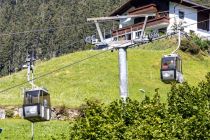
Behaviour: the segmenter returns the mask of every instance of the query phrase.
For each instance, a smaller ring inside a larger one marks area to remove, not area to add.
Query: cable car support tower
[[[129,47],[134,45],[138,43],[143,43],[144,39],[143,41],[144,30],[145,31],[148,18],[149,17],[155,16],[157,14],[152,13],[150,14],[144,14],[132,15],[118,16],[104,17],[92,18],[88,18],[87,21],[92,21],[95,23],[98,33],[101,42],[108,45],[108,48],[113,49],[117,49],[118,51],[119,70],[119,86],[120,96],[123,100],[125,103],[128,96],[128,80],[127,56],[127,50]],[[117,20],[131,18],[135,18],[138,17],[145,17],[144,23],[142,29],[141,36],[140,34],[140,39],[136,41],[131,40],[129,41],[113,41],[108,43],[104,40],[99,24],[99,22],[103,22]]]

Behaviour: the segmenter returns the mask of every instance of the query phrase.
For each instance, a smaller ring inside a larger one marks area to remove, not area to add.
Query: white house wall
[[[168,27],[168,30],[169,32],[172,31],[172,27],[175,23],[176,24],[182,23],[182,25],[189,25],[191,26],[184,27],[186,28],[184,30],[189,33],[190,31],[191,30],[196,32],[197,30],[197,10],[189,7],[185,6],[172,2],[170,2],[169,5],[169,13],[170,23]],[[179,11],[185,12],[184,13],[184,19],[180,19],[179,16]],[[174,10],[175,8],[175,12],[174,14]],[[190,25],[191,24],[192,24],[194,25]],[[192,23],[196,23],[194,24]]]
[[[184,6],[183,5],[172,2],[170,2],[169,5],[169,13],[170,23],[167,30],[169,31],[167,32],[172,32],[172,26],[175,24],[179,24],[181,22],[183,26],[187,25],[191,25],[184,28],[184,30],[185,32],[190,33],[190,31],[193,31],[198,35],[202,37],[206,37],[210,36],[210,32],[203,30],[197,28],[197,19],[198,17],[197,12],[198,12],[197,10],[190,7]],[[179,16],[179,11],[185,12],[184,13],[184,19],[180,19]],[[174,10],[175,8],[175,12],[174,14]],[[209,26],[210,28],[210,23]]]
[[[186,26],[184,29],[185,32],[189,33],[192,31],[193,31],[198,35],[202,37],[206,37],[210,39],[210,32],[200,29],[197,28],[197,19],[198,17],[197,13],[198,11],[196,9],[182,5],[177,3],[171,2],[169,2],[169,13],[170,23],[168,27],[167,28],[168,33],[173,32],[172,27],[175,24],[179,24],[181,21],[182,25],[183,26],[187,25]],[[134,19],[130,18],[126,18],[128,19],[121,19],[120,21],[119,28],[121,28],[135,24],[134,23]],[[185,12],[184,13],[184,19],[180,19],[179,16],[179,11]],[[135,38],[135,31],[131,36]],[[126,15],[129,13],[127,12],[126,12],[122,15]],[[134,9],[134,7],[133,7],[129,9]],[[210,23],[209,25],[209,30],[210,28]],[[210,15],[209,13],[209,17],[210,19]]]

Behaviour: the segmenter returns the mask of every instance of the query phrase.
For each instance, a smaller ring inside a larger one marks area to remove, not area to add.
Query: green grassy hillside
[[[51,121],[49,122],[35,123],[34,126],[34,139],[39,140],[65,140],[69,139],[70,128],[71,126],[71,122],[65,121]],[[0,120],[0,128],[4,129],[0,135],[0,139],[3,140],[30,140],[31,138],[31,123],[25,120],[15,119],[8,119],[4,120]]]
[[[118,55],[117,51],[111,52],[110,51],[71,67],[69,67],[42,78],[35,81],[36,85],[45,87],[50,91],[52,104],[54,106],[65,105],[69,107],[77,107],[84,103],[85,99],[96,99],[102,102],[107,103],[119,98],[118,79]],[[144,89],[147,95],[151,96],[156,88],[158,88],[161,95],[162,101],[166,100],[168,92],[170,88],[170,84],[165,84],[160,81],[160,59],[162,55],[170,53],[172,49],[176,47],[176,43],[173,41],[163,40],[128,50],[129,92],[129,97],[142,100],[144,96],[138,89]],[[185,80],[194,85],[204,79],[206,73],[210,71],[210,57],[199,57],[179,52],[183,59],[183,68]],[[100,52],[96,51],[85,51],[83,52],[79,52],[67,55],[44,62],[37,62],[35,69],[35,77],[54,70]],[[0,105],[22,105],[22,89],[30,86],[26,84],[25,86],[18,87],[0,94]],[[9,87],[26,81],[26,71],[22,71],[20,72],[0,79],[0,90],[3,90]]]

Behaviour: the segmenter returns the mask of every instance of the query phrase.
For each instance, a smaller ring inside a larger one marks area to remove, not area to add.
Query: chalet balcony
[[[147,23],[147,29],[151,29],[162,28],[167,27],[169,24],[169,17],[167,16],[163,16],[161,17],[157,17],[153,19],[148,20]],[[143,27],[144,22],[139,22],[141,23],[138,23],[128,26],[121,28],[112,32],[113,37],[114,36],[118,36],[125,35],[125,34],[137,31],[140,31]]]
[[[190,25],[185,27],[186,33],[195,32],[197,35],[210,38],[210,16],[209,18],[210,11],[208,7],[200,5],[195,3],[190,0],[182,1],[182,4],[178,1],[173,0],[169,1],[163,0],[155,0],[151,1],[145,0],[128,0],[126,3],[111,13],[110,16],[125,15],[130,15],[147,14],[156,13],[156,17],[148,17],[146,28],[149,28],[151,32],[148,35],[148,32],[144,33],[145,37],[154,34],[158,35],[160,33],[170,33],[171,28],[175,23],[174,19],[177,18],[177,21],[183,21],[183,24]],[[145,17],[138,17],[134,18],[121,19],[119,22],[119,29],[111,32],[114,40],[121,40],[138,39],[139,35],[142,37],[141,31],[144,23]],[[197,21],[197,26],[196,24]]]
[[[160,12],[159,10],[161,9],[158,9],[156,4],[147,4],[149,5],[139,6],[141,7],[132,8],[129,10],[127,12],[128,15],[146,14],[156,13],[156,16],[154,17],[149,17],[147,23],[147,29],[155,29],[166,28],[169,24],[169,13],[165,12]],[[120,36],[128,34],[131,34],[131,32],[139,32],[142,30],[145,18],[143,17],[138,17],[140,18],[135,18],[134,20],[127,23],[123,21],[121,21],[120,29],[113,31],[112,34],[114,36]],[[139,36],[138,34],[137,36]],[[131,38],[130,36],[129,38]]]

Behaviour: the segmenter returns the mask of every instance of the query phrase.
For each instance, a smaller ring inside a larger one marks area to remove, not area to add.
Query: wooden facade
[[[132,7],[134,7],[136,9],[140,8],[140,9],[152,4],[155,5],[156,8],[158,12],[162,12],[170,10],[169,9],[169,1],[165,0],[130,0],[118,9],[110,14],[110,16],[121,15],[125,13],[127,11]]]
[[[144,23],[143,22],[139,22],[139,23],[133,25],[127,26],[123,28],[121,28],[117,30],[113,31],[113,36],[119,36],[124,34],[129,33],[133,31],[137,31],[142,29]],[[148,20],[147,24],[148,25],[146,26],[151,28],[157,25],[162,25],[160,24],[164,25],[168,25],[169,23],[169,18],[166,16],[161,16],[163,17],[159,17],[152,19]]]
[[[118,15],[122,15],[124,13],[131,7],[137,8],[140,7],[151,4],[155,4],[157,6],[157,10],[160,12],[167,11],[169,10],[169,2],[173,2],[184,5],[185,6],[189,7],[193,7],[198,10],[203,10],[205,9],[204,13],[210,13],[210,8],[196,3],[191,1],[192,0],[130,0],[116,10],[111,13],[110,16]]]
[[[210,8],[198,4],[193,2],[190,0],[130,0],[109,15],[111,16],[122,15],[130,15],[143,14],[156,13],[156,17],[149,17],[147,24],[147,28],[157,27],[158,30],[158,25],[160,25],[160,27],[164,27],[161,25],[165,25],[166,28],[168,25],[173,23],[170,23],[169,13],[174,15],[176,4],[172,9],[171,13],[169,9],[171,5],[170,6],[171,2],[173,3],[177,3],[177,5],[182,5],[186,7],[191,7],[196,10],[202,12],[197,12],[197,18],[195,18],[195,22],[197,22],[197,29],[200,29],[208,32],[210,29],[210,20],[209,22],[210,14]],[[129,32],[141,30],[143,26],[143,24],[145,17],[140,17],[142,18],[135,18],[132,25],[129,24],[124,26],[121,26],[121,28],[115,31],[113,31],[113,36],[119,36],[125,34]]]
[[[157,13],[157,8],[155,4],[151,4],[147,5],[140,7],[130,10],[128,10],[128,14],[131,15],[144,14],[153,13]]]

